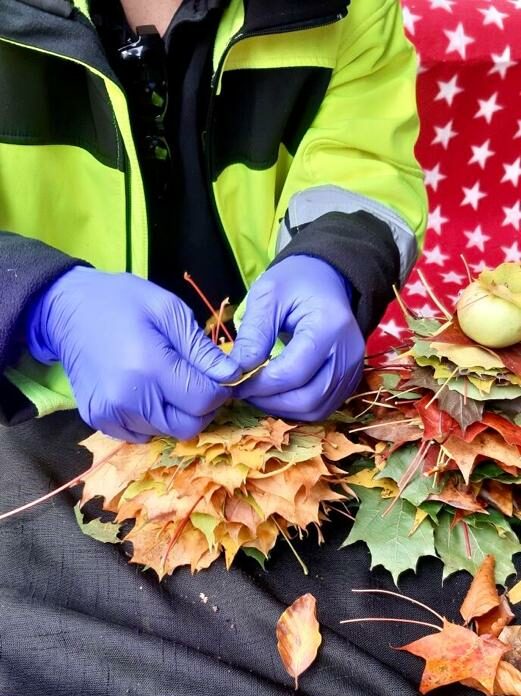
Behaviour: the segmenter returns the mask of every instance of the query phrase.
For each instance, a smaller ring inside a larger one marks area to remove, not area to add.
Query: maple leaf
[[[488,516],[478,515],[466,521],[470,554],[465,537],[465,530],[461,522],[452,528],[452,515],[445,510],[439,514],[438,523],[434,530],[435,545],[437,554],[444,563],[443,575],[444,579],[459,570],[466,570],[474,576],[487,554],[493,554],[496,560],[496,579],[499,584],[504,584],[507,578],[516,571],[511,559],[514,554],[521,552],[521,545],[515,534],[506,520],[502,516],[503,534],[499,535],[496,527],[489,520]]]
[[[468,486],[463,482],[459,476],[452,476],[447,479],[441,492],[433,492],[428,499],[445,503],[456,509],[474,512],[480,512],[485,511],[485,506],[483,502],[478,500],[476,496],[479,489],[479,487]]]
[[[295,690],[298,690],[298,681],[301,674],[310,667],[315,660],[322,641],[319,624],[316,617],[316,599],[309,593],[299,598],[287,609],[281,615],[276,625],[277,647],[285,669],[295,680]]]
[[[411,537],[409,533],[415,522],[416,508],[405,500],[399,499],[389,513],[383,516],[389,505],[388,501],[381,498],[378,489],[370,489],[354,486],[355,490],[360,500],[360,506],[352,528],[342,547],[361,541],[366,543],[371,554],[371,568],[381,564],[389,571],[396,584],[402,572],[410,569],[415,570],[420,556],[437,555],[434,546],[433,525],[429,519],[424,519]]]
[[[471,679],[488,693],[492,695],[499,664],[508,647],[495,637],[486,635],[478,636],[471,630],[444,620],[443,630],[438,633],[427,636],[402,647],[400,649],[424,659],[426,663],[420,686],[420,693],[425,694],[439,687]]]
[[[506,444],[501,436],[492,432],[482,432],[473,439],[470,443],[455,435],[450,435],[448,439],[443,443],[442,448],[456,463],[462,474],[466,483],[468,484],[478,456],[501,462],[508,466],[521,468],[521,457],[516,446]]]
[[[451,431],[458,429],[457,422],[448,414],[439,408],[429,395],[427,395],[420,400],[416,401],[414,405],[420,416],[424,427],[424,439],[444,439],[449,435]]]
[[[512,517],[514,505],[512,485],[508,485],[492,479],[485,481],[480,492],[480,497],[495,507],[508,517]]]
[[[458,392],[447,389],[440,390],[440,384],[433,376],[431,371],[427,368],[420,367],[415,369],[410,378],[404,385],[404,389],[415,387],[425,388],[437,394],[437,402],[440,409],[454,418],[464,432],[471,425],[482,420],[484,408],[483,404],[468,398]]]

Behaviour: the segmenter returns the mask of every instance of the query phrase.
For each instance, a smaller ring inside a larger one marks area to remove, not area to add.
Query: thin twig
[[[352,593],[369,593],[384,594],[392,596],[408,601],[421,607],[427,611],[434,615],[443,623],[445,619],[444,617],[430,607],[406,595],[399,593],[382,589],[352,589]]]

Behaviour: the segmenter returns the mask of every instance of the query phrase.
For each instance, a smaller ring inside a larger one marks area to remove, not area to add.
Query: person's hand
[[[27,321],[27,345],[34,358],[44,363],[61,362],[69,378],[81,417],[92,427],[114,437],[135,442],[143,442],[153,435],[163,434],[185,439],[195,436],[210,422],[216,409],[232,394],[231,389],[219,385],[237,379],[241,373],[238,365],[207,338],[197,324],[190,309],[177,297],[150,282],[129,274],[108,274],[89,268],[75,267],[56,281],[32,306]]]
[[[316,258],[300,255],[289,257],[269,269],[254,283],[247,296],[246,310],[231,356],[247,372],[267,360],[279,332],[292,333],[292,338],[283,351],[256,375],[236,388],[233,396],[245,399],[265,412],[285,418],[308,421],[322,420],[332,413],[354,391],[361,377],[363,366],[364,340],[351,309],[345,281],[341,275],[326,262]]]

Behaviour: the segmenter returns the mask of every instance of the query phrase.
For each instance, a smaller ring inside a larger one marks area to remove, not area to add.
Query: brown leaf
[[[295,689],[298,690],[298,680],[300,675],[309,668],[316,658],[318,650],[322,641],[319,624],[316,617],[316,600],[313,595],[307,593],[299,598],[287,609],[283,613],[279,619],[276,627],[277,647],[284,666],[289,675],[295,678]]]
[[[521,468],[521,458],[518,450],[516,446],[506,444],[502,437],[496,433],[488,431],[478,434],[471,443],[466,442],[456,435],[452,435],[443,443],[443,448],[451,458],[455,460],[464,478],[466,483],[468,483],[473,470],[476,464],[476,457],[482,457],[498,461],[510,466]]]
[[[521,672],[508,662],[503,660],[499,663],[494,689],[494,696],[521,696]]]
[[[443,502],[457,509],[472,512],[481,512],[485,510],[485,506],[482,501],[476,499],[477,492],[471,486],[467,486],[461,479],[461,477],[456,478],[450,477],[443,489],[440,493],[430,495],[428,499]]]
[[[500,660],[508,647],[492,636],[479,636],[467,628],[445,621],[442,631],[425,637],[400,648],[424,659],[426,663],[420,686],[420,694],[425,694],[438,687],[470,679],[491,695],[493,691],[496,674]]]
[[[471,584],[466,596],[460,609],[460,613],[467,625],[477,617],[481,617],[500,604],[500,599],[496,588],[495,579],[495,558],[491,555],[487,555],[483,561]]]
[[[521,669],[521,625],[507,626],[502,630],[498,638],[509,647],[509,651],[505,654],[504,659],[515,667]]]
[[[511,485],[504,484],[495,480],[491,479],[485,481],[480,492],[480,497],[504,514],[508,517],[513,517],[513,493]]]
[[[492,609],[486,614],[475,620],[478,635],[489,634],[498,637],[506,626],[512,622],[515,617],[511,609],[510,605],[506,596],[502,595],[500,598],[500,604],[496,607]]]
[[[323,443],[323,452],[325,457],[331,461],[339,461],[353,454],[360,453],[371,453],[374,451],[371,447],[353,443],[344,434],[337,432],[329,432],[326,437]]]

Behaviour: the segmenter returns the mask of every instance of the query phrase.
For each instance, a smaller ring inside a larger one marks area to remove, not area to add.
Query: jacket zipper
[[[215,99],[217,95],[217,90],[225,63],[232,48],[244,39],[276,34],[282,34],[327,26],[335,23],[346,17],[347,11],[316,20],[283,26],[276,26],[268,29],[248,32],[239,31],[231,38],[220,59],[216,70],[211,79],[211,87],[209,104],[205,130],[203,134],[203,147],[206,161],[207,177],[207,182],[212,209],[220,232],[228,251],[235,260],[246,289],[248,289],[248,284],[234,253],[221,220],[215,196],[212,178],[213,164],[212,127],[215,103]]]

